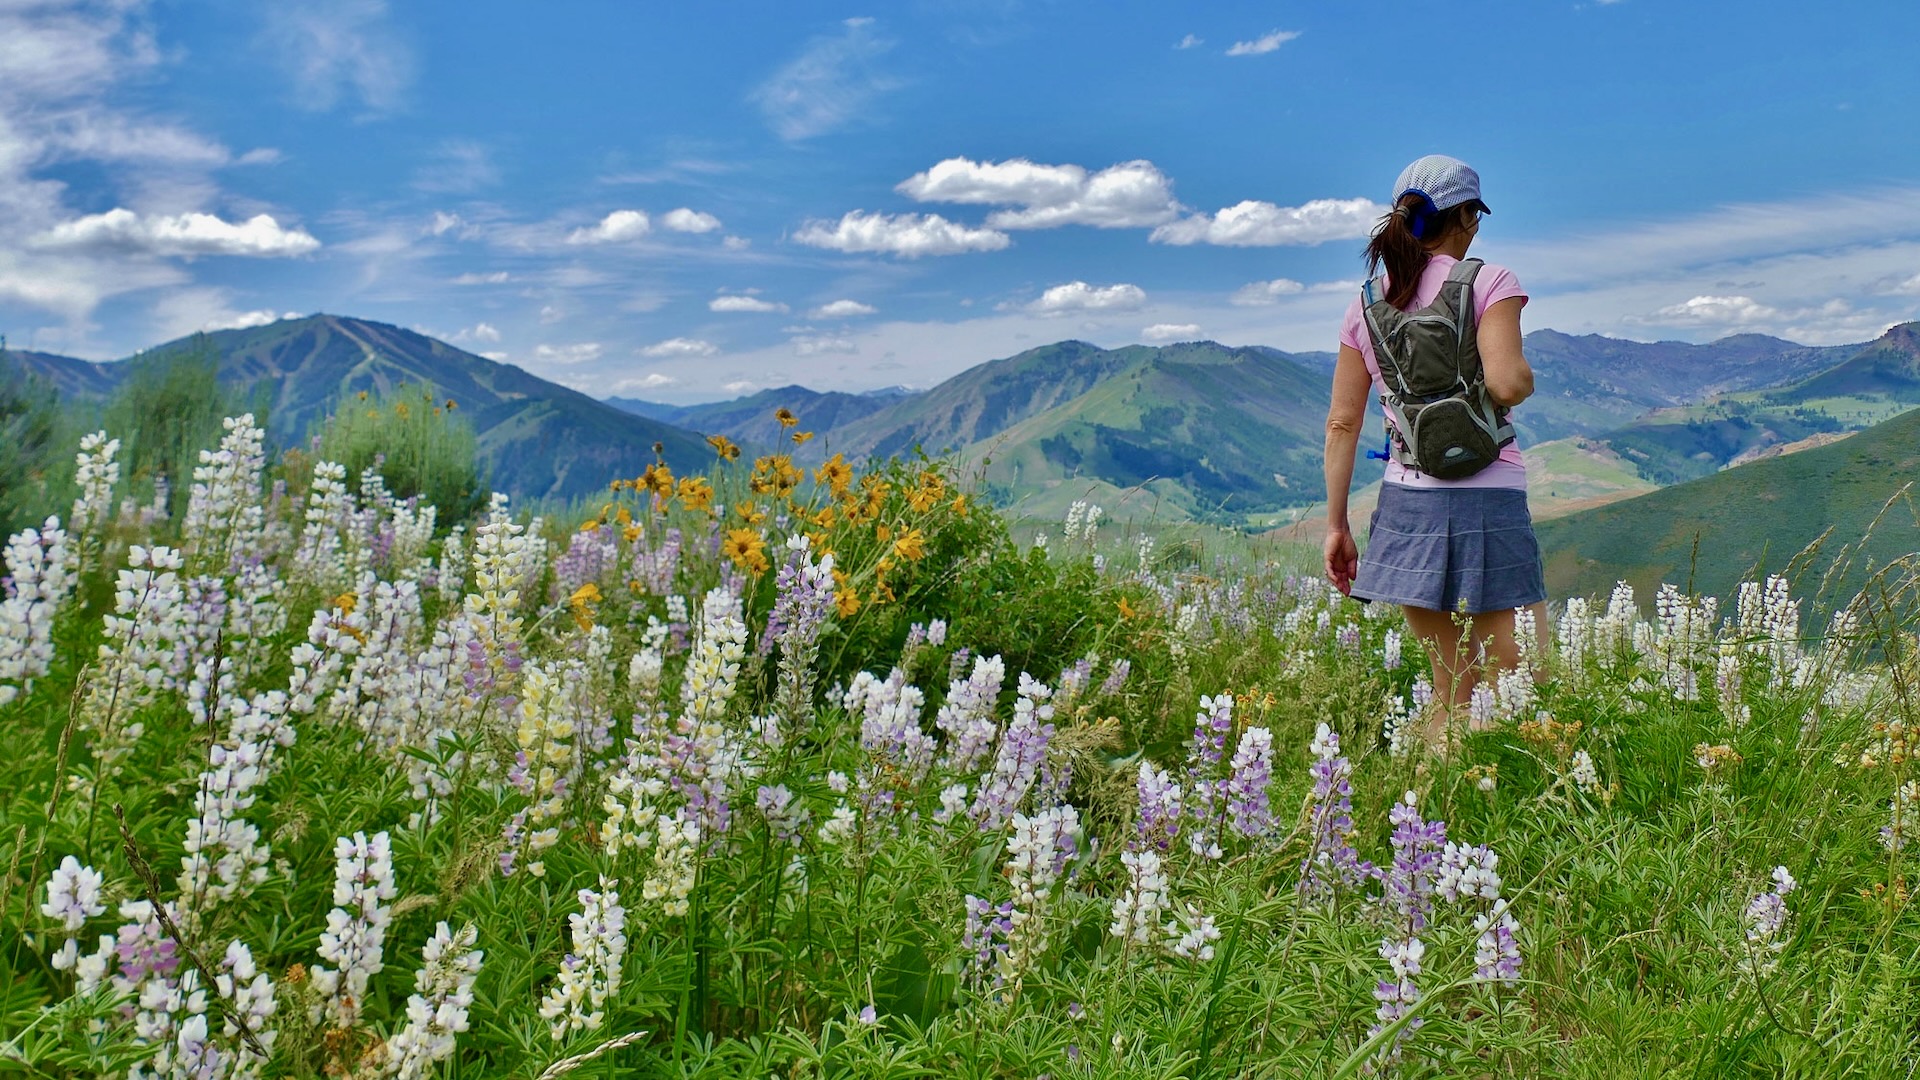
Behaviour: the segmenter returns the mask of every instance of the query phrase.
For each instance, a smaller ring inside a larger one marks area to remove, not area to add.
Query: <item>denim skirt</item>
[[[1371,520],[1368,545],[1351,588],[1352,597],[1438,611],[1478,613],[1518,608],[1547,599],[1542,560],[1523,489],[1458,487],[1430,488],[1383,483],[1379,499]]]

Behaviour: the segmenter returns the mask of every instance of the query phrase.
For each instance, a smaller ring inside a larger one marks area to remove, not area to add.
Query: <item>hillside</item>
[[[1550,593],[1555,597],[1604,593],[1615,580],[1626,580],[1645,596],[1660,582],[1689,583],[1700,593],[1725,596],[1754,573],[1780,572],[1798,552],[1832,527],[1832,534],[1797,592],[1812,593],[1840,545],[1858,542],[1890,496],[1920,476],[1920,411],[1911,411],[1838,442],[1742,465],[1707,477],[1539,524],[1538,532],[1546,559]],[[1911,494],[1884,519],[1863,552],[1876,566],[1920,548],[1920,524]],[[1841,587],[1856,589],[1864,576],[1856,569]]]
[[[916,395],[898,388],[863,393],[819,392],[794,384],[729,400],[680,406],[619,397],[606,398],[606,403],[627,412],[705,435],[719,433],[750,446],[771,446],[781,443],[783,433],[774,417],[776,409],[787,408],[798,416],[801,428],[818,434],[835,431]]]
[[[1764,456],[1780,447],[1862,430],[1920,403],[1920,323],[1897,326],[1872,343],[1819,350],[1835,363],[1810,376],[1769,389],[1722,393],[1697,404],[1653,411],[1607,435],[1606,440],[1618,453],[1634,462],[1642,476],[1659,483],[1675,483],[1704,476],[1732,464]]]
[[[637,475],[654,458],[653,445],[660,442],[669,461],[681,466],[700,466],[711,453],[690,432],[625,412],[510,365],[497,363],[412,331],[381,323],[330,315],[317,315],[248,329],[220,331],[204,335],[204,344],[218,352],[223,383],[267,396],[269,434],[283,445],[301,438],[344,395],[424,383],[455,402],[473,425],[495,487],[520,497],[573,497],[602,490],[613,477]],[[18,352],[29,369],[54,382],[67,396],[84,400],[108,393],[130,366],[201,348],[198,336],[164,344],[130,359],[99,364]]]

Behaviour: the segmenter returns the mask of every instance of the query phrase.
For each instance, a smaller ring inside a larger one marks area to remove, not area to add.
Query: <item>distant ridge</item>
[[[343,397],[363,390],[383,392],[410,384],[425,384],[456,403],[472,423],[496,488],[518,496],[571,498],[603,490],[612,478],[635,476],[654,460],[654,443],[677,468],[701,466],[710,454],[695,434],[629,413],[511,366],[480,357],[414,331],[367,320],[322,314],[252,328],[216,331],[203,336],[206,344],[219,353],[222,382],[251,391],[264,386],[270,402],[267,421],[270,436],[284,443],[302,438]],[[67,396],[84,399],[107,395],[131,366],[200,348],[200,335],[166,343],[124,360],[96,364],[43,354],[17,353],[27,368],[52,381]]]

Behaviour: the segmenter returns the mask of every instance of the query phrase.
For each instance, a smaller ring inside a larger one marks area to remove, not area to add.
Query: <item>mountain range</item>
[[[611,478],[636,476],[655,459],[654,445],[678,468],[703,467],[712,453],[693,432],[628,412],[533,375],[516,366],[486,359],[413,331],[377,322],[323,314],[246,329],[224,330],[173,341],[122,360],[98,363],[34,352],[11,351],[27,370],[51,382],[66,400],[84,402],[106,398],[134,366],[204,349],[216,352],[221,383],[266,398],[268,435],[284,446],[299,440],[343,398],[362,390],[383,392],[410,385],[427,385],[454,402],[472,424],[495,487],[518,496],[568,498],[603,490]]]
[[[319,315],[173,341],[124,360],[96,363],[32,351],[11,354],[74,401],[102,400],[137,364],[195,349],[214,350],[223,382],[268,400],[269,431],[283,446],[299,439],[346,394],[422,383],[455,400],[474,426],[497,488],[519,495],[577,497],[599,490],[613,477],[634,475],[660,451],[677,468],[701,468],[712,458],[701,437],[721,433],[752,449],[788,449],[809,464],[830,455],[950,454],[984,482],[996,501],[1022,514],[1053,517],[1075,498],[1094,498],[1115,515],[1198,518],[1243,528],[1271,528],[1307,518],[1321,498],[1320,451],[1333,354],[1196,342],[1108,349],[1078,341],[1059,342],[974,366],[925,391],[824,392],[791,385],[724,402],[675,405],[631,399],[599,400],[406,329],[341,316]],[[1864,345],[1812,347],[1751,333],[1700,345],[1533,331],[1524,344],[1542,390],[1515,412],[1534,471],[1536,514],[1545,519],[1709,475],[1757,458],[1813,448],[1887,420],[1920,402],[1920,324],[1905,324]],[[772,414],[789,408],[815,439],[795,449]],[[1358,485],[1378,478],[1379,463],[1363,460]],[[1369,419],[1368,449],[1380,441],[1377,419]]]

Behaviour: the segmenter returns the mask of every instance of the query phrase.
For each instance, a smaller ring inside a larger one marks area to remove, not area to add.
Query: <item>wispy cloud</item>
[[[1006,232],[964,225],[935,214],[919,215],[908,213],[893,215],[855,210],[847,213],[837,222],[809,221],[792,238],[803,245],[851,253],[885,253],[910,258],[1002,250],[1011,244]]]
[[[702,234],[718,230],[723,226],[720,219],[711,214],[683,207],[671,210],[661,216],[661,225],[670,231],[685,233]]]
[[[638,349],[638,354],[649,357],[708,357],[716,355],[720,351],[718,347],[708,341],[683,337],[674,337]]]
[[[386,0],[303,0],[299,3],[262,5],[266,20],[264,40],[280,54],[284,68],[292,78],[295,104],[310,111],[326,111],[355,98],[366,109],[382,113],[400,105],[413,79],[413,54],[390,23]]]
[[[1204,39],[1192,33],[1188,33],[1172,47],[1177,50],[1187,50],[1204,44]]]
[[[734,294],[716,297],[709,301],[708,310],[718,313],[785,313],[789,311],[788,305],[764,300],[755,296]]]
[[[469,194],[499,184],[500,172],[487,147],[475,141],[454,139],[444,141],[432,150],[427,159],[415,172],[412,185],[419,190],[432,193]]]
[[[1283,297],[1297,295],[1305,291],[1306,286],[1301,282],[1285,278],[1277,278],[1272,280],[1250,283],[1235,291],[1229,301],[1236,306],[1264,306],[1276,303]]]
[[[848,126],[866,117],[874,101],[899,82],[878,69],[877,63],[895,44],[878,33],[871,18],[845,19],[840,34],[812,38],[799,53],[750,94],[750,99],[759,106],[769,126],[782,138],[792,142],[807,139]]]
[[[1094,172],[1076,164],[1048,165],[1022,159],[994,162],[957,157],[946,160],[898,184],[896,190],[918,201],[1019,207],[990,214],[985,224],[994,229],[1037,229],[1076,224],[1110,228],[1160,225],[1175,217],[1181,208],[1172,195],[1172,182],[1148,160],[1129,161]]]
[[[560,365],[571,365],[587,363],[599,359],[603,352],[603,346],[597,342],[581,342],[561,345],[539,344],[535,346],[533,353],[534,359],[542,363]]]
[[[1255,39],[1236,42],[1225,51],[1226,56],[1243,56],[1262,55],[1276,51],[1284,44],[1301,36],[1301,31],[1284,31],[1275,29]]]
[[[819,306],[811,310],[808,314],[811,319],[833,319],[868,316],[877,314],[877,307],[850,299],[839,299]]]

